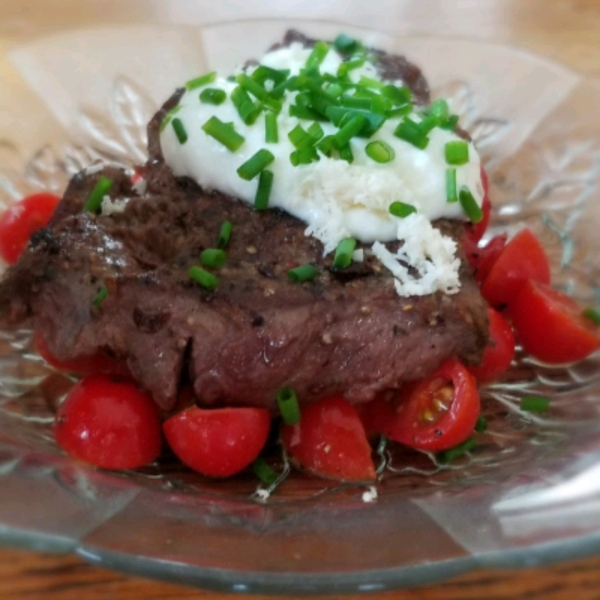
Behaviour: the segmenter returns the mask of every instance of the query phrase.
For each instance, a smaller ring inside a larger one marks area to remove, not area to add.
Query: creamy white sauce
[[[218,106],[199,102],[199,90],[186,91],[181,99],[177,116],[184,125],[188,138],[184,144],[180,144],[172,126],[167,126],[161,134],[161,145],[166,162],[177,176],[189,176],[206,190],[218,190],[254,205],[258,178],[248,182],[238,176],[237,169],[261,148],[267,148],[276,158],[268,168],[275,174],[268,206],[282,209],[307,223],[306,233],[319,239],[324,245],[325,253],[332,252],[342,238],[351,237],[367,244],[396,241],[400,232],[411,238],[411,230],[399,225],[400,219],[389,214],[389,205],[398,200],[415,206],[418,214],[431,221],[442,217],[467,220],[460,203],[448,203],[446,199],[446,163],[444,150],[446,142],[461,139],[452,132],[435,127],[430,133],[428,146],[423,151],[393,135],[401,119],[391,118],[369,139],[354,137],[350,143],[354,157],[353,163],[320,154],[320,160],[307,165],[292,166],[289,156],[295,149],[287,135],[299,123],[306,129],[311,122],[289,116],[289,107],[294,101],[295,94],[287,94],[278,121],[279,143],[265,143],[265,118],[263,113],[253,125],[245,125],[229,97],[237,85],[220,75],[210,87],[226,91],[228,100]],[[447,260],[447,244],[442,255],[437,252],[438,245],[423,251],[426,258],[437,265],[422,284],[408,286],[413,294],[425,294],[440,290],[449,293],[457,292],[458,260]],[[292,75],[299,74],[311,51],[296,43],[268,53],[260,60],[261,64],[278,69],[289,69]],[[473,145],[469,144],[469,163],[457,168],[457,189],[467,186],[480,206],[483,198],[480,174],[480,159]],[[233,122],[236,131],[246,139],[237,152],[232,152],[201,129],[213,114],[224,122]],[[365,145],[376,140],[384,141],[395,150],[395,158],[389,163],[379,164],[365,154]],[[319,68],[321,72],[335,74],[343,59],[332,48]],[[367,63],[363,67],[349,72],[355,82],[362,76],[380,80],[374,65]],[[338,128],[331,122],[320,123],[325,135],[334,134]],[[454,272],[455,278],[443,273],[437,277],[437,267]],[[410,118],[418,122],[421,118],[414,112]]]

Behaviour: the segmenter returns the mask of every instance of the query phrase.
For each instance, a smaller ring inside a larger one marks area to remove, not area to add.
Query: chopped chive
[[[387,111],[392,108],[392,103],[380,95],[373,97],[370,101],[370,111],[378,114],[385,115]]]
[[[474,429],[474,431],[478,433],[482,433],[486,431],[488,426],[487,419],[484,417],[480,415],[477,420]]]
[[[318,41],[314,46],[307,60],[305,65],[305,69],[309,69],[318,68],[321,64],[325,58],[329,51],[330,47],[328,43],[322,41]]]
[[[101,207],[103,199],[111,190],[114,184],[113,180],[102,175],[98,180],[92,191],[88,197],[83,207],[83,211],[93,212],[97,212]]]
[[[293,166],[297,166],[301,164],[308,164],[319,161],[320,157],[314,147],[306,147],[295,151],[291,153],[290,157],[290,161]]]
[[[201,252],[200,256],[200,260],[204,266],[215,268],[221,267],[225,263],[227,256],[226,252],[222,249],[208,248]]]
[[[340,33],[336,38],[333,43],[336,49],[342,52],[347,54],[352,53],[356,49],[357,45],[357,41],[353,38],[345,33]]]
[[[199,88],[214,82],[217,76],[216,70],[212,72],[207,74],[188,81],[185,85],[186,89],[189,91]]]
[[[341,99],[341,104],[346,107],[366,110],[370,110],[371,108],[372,99],[368,98],[359,98],[352,96],[343,96]]]
[[[597,325],[600,325],[600,312],[593,308],[590,307],[586,308],[582,311],[582,316],[588,319]]]
[[[289,114],[300,119],[315,121],[327,121],[328,119],[316,111],[310,108],[302,106],[296,105],[290,105],[289,110]]]
[[[315,142],[314,138],[307,133],[302,127],[301,125],[296,125],[288,134],[288,138],[292,143],[296,150],[300,150],[304,148],[311,147]]]
[[[272,81],[276,85],[286,81],[290,73],[290,70],[279,70],[268,67],[264,65],[259,65],[250,76],[255,80],[261,84],[263,84],[268,80]]]
[[[389,99],[397,105],[403,105],[412,102],[412,92],[408,88],[404,87],[399,87],[392,85],[385,85],[381,90],[381,95]]]
[[[449,114],[449,106],[447,101],[443,99],[438,99],[432,103],[429,111],[430,115],[434,116],[438,120],[438,124],[444,123],[448,120]]]
[[[324,136],[324,132],[322,128],[319,124],[315,122],[308,128],[307,132],[313,139],[315,143],[319,141]]]
[[[469,189],[465,186],[463,186],[460,191],[459,196],[460,203],[465,213],[472,223],[479,223],[483,218],[483,213]]]
[[[387,111],[386,115],[388,118],[405,117],[411,114],[413,109],[411,104],[407,104],[397,108]]]
[[[108,289],[106,286],[102,286],[101,288],[93,300],[92,303],[94,307],[99,308],[108,295]]]
[[[459,119],[458,115],[452,115],[448,117],[446,121],[439,125],[442,129],[449,130],[453,131],[456,127],[458,123]]]
[[[245,140],[245,138],[236,132],[232,126],[221,121],[216,116],[212,116],[202,127],[203,131],[208,135],[212,137],[233,152],[237,151],[241,147]]]
[[[410,204],[398,201],[392,203],[389,207],[389,212],[394,216],[402,218],[408,217],[409,215],[417,212],[416,207]]]
[[[335,143],[334,139],[332,135],[329,135],[320,140],[317,146],[321,153],[327,157],[331,157],[333,150],[335,147]]]
[[[429,139],[422,131],[417,123],[405,117],[403,120],[394,131],[395,136],[411,144],[420,149],[423,149],[427,147]]]
[[[352,255],[355,249],[356,241],[351,238],[345,238],[337,246],[333,262],[333,267],[336,269],[345,269],[352,263]]]
[[[257,477],[264,483],[268,485],[273,484],[277,480],[278,476],[276,472],[267,464],[265,460],[261,458],[257,458],[251,465],[252,470]]]
[[[305,264],[293,268],[288,270],[287,273],[289,279],[294,282],[304,282],[309,281],[315,278],[319,271],[316,267],[310,264]]]
[[[277,143],[279,139],[278,132],[277,115],[273,113],[267,113],[265,116],[265,139],[266,143]]]
[[[177,138],[180,144],[184,144],[188,141],[188,136],[184,126],[182,122],[179,118],[174,118],[172,121],[172,126],[175,132]]]
[[[279,410],[283,419],[286,424],[291,425],[297,424],[301,418],[299,406],[295,391],[289,387],[284,387],[278,391],[276,398]]]
[[[521,398],[520,405],[521,410],[529,412],[543,412],[547,411],[550,405],[550,399],[545,396],[537,396],[534,395],[530,396],[524,396]]]
[[[339,157],[341,160],[345,160],[346,162],[351,163],[354,161],[354,157],[350,144],[348,143],[340,148],[339,151]]]
[[[160,132],[162,133],[170,123],[174,115],[182,109],[182,105],[177,105],[169,110],[165,115],[161,123],[160,128]]]
[[[343,93],[344,89],[340,84],[336,83],[331,83],[327,85],[327,91],[329,95],[335,98],[339,98]]]
[[[223,249],[228,245],[230,238],[233,226],[230,221],[225,221],[221,226],[217,240],[216,244],[218,248]]]
[[[362,76],[361,75],[358,85],[363,87],[381,90],[385,87],[385,84],[378,80]]]
[[[202,103],[217,105],[221,104],[225,101],[227,96],[226,92],[220,89],[214,88],[206,88],[200,93],[199,98]]]
[[[237,169],[238,176],[248,181],[259,175],[264,169],[274,161],[275,157],[269,150],[264,149],[260,149]]]
[[[445,145],[445,158],[447,163],[451,165],[463,165],[469,162],[469,147],[467,142],[463,140],[449,141]]]
[[[354,114],[345,125],[334,134],[334,139],[339,148],[344,146],[349,143],[351,139],[361,131],[365,123],[365,117],[361,114]]]
[[[260,174],[255,200],[255,208],[258,210],[264,210],[268,208],[270,195],[272,187],[274,176],[273,172],[268,170],[263,170]]]
[[[473,450],[477,446],[477,442],[472,437],[462,443],[454,447],[439,453],[436,456],[439,463],[446,464]]]
[[[197,283],[202,287],[208,290],[214,290],[218,285],[218,278],[200,267],[197,266],[193,266],[189,269],[188,274],[191,279]]]
[[[231,92],[231,100],[243,122],[247,125],[252,125],[257,119],[260,113],[260,109],[255,105],[246,91],[240,85]]]
[[[447,202],[453,203],[458,201],[457,187],[456,172],[456,168],[446,168],[446,194]]]
[[[385,142],[379,140],[371,142],[364,148],[367,155],[376,162],[381,163],[387,163],[392,161],[395,157],[395,152],[393,148]]]
[[[429,134],[439,123],[437,117],[433,115],[429,115],[423,119],[420,123],[418,123],[419,127],[423,133],[425,135]]]
[[[244,89],[248,92],[254,96],[259,100],[263,101],[269,101],[270,99],[269,93],[267,91],[263,86],[254,79],[245,74],[241,74],[236,77],[237,83]]]
[[[326,111],[327,116],[336,126],[341,127],[345,125],[357,115],[361,115],[365,120],[363,128],[357,135],[364,137],[369,137],[375,133],[383,124],[386,120],[386,116],[369,111],[338,106],[329,106]]]

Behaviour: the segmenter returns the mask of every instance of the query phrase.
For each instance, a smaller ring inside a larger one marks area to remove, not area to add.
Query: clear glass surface
[[[521,355],[504,381],[482,391],[489,428],[473,452],[449,465],[439,465],[433,456],[411,452],[380,453],[386,468],[372,503],[364,487],[338,484],[297,475],[287,478],[266,501],[255,494],[256,481],[250,474],[230,481],[211,481],[165,461],[134,472],[101,472],[70,459],[56,447],[50,432],[54,411],[73,381],[49,369],[31,349],[30,331],[0,331],[0,542],[51,551],[71,552],[114,569],[224,590],[282,593],[370,591],[435,581],[476,567],[529,565],[600,550],[600,357],[594,356],[576,365],[549,368]],[[143,3],[124,2],[116,22],[100,15],[98,3],[88,3],[89,19],[71,22],[66,1],[54,17],[19,20],[8,9],[0,21],[7,42],[0,48],[0,72],[7,84],[0,91],[0,202],[4,207],[25,194],[41,189],[62,190],[71,175],[98,158],[128,166],[144,161],[145,122],[177,85],[204,70],[230,67],[266,50],[290,25],[317,37],[332,38],[343,30],[385,50],[402,53],[422,67],[436,97],[447,97],[483,153],[490,176],[494,213],[490,235],[529,226],[541,238],[551,258],[554,283],[589,306],[599,303],[599,252],[600,85],[548,60],[509,47],[471,39],[415,35],[398,19],[363,14],[360,7],[348,3],[344,14],[329,6],[315,9],[314,20],[299,19],[293,6],[279,5],[274,15],[259,3],[250,15],[216,4],[208,19],[204,2]],[[542,415],[521,413],[518,400],[525,392],[551,396],[551,409]]]

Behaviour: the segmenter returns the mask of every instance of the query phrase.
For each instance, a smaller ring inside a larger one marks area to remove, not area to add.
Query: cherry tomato
[[[322,399],[303,408],[300,422],[295,425],[284,425],[282,429],[283,442],[290,455],[308,470],[321,476],[342,480],[375,480],[376,474],[371,455],[371,449],[359,416],[355,408],[340,394]]]
[[[470,367],[470,371],[475,377],[479,383],[488,383],[494,381],[508,369],[514,357],[515,351],[515,338],[510,324],[494,309],[488,308],[489,327],[490,335],[493,345],[486,348],[483,355],[482,363],[478,366]]]
[[[510,304],[517,294],[519,289],[523,282],[530,279],[546,284],[550,283],[550,267],[545,251],[536,237],[529,229],[524,229],[515,236],[506,246],[493,265],[482,286],[481,290],[484,297],[493,307],[500,308]]]
[[[544,284],[529,280],[521,288],[510,309],[515,331],[525,350],[535,357],[547,363],[556,364],[578,361],[584,358],[600,347],[600,330],[593,322],[582,315],[582,309],[576,301],[567,295]]]
[[[118,377],[128,379],[132,377],[126,361],[100,353],[89,357],[83,357],[65,361],[60,360],[52,354],[41,334],[36,332],[34,338],[34,343],[37,351],[44,360],[54,368],[60,371],[80,375],[97,374]]]
[[[163,425],[163,430],[170,447],[183,463],[201,474],[212,477],[228,477],[237,473],[247,467],[257,458],[266,442],[269,433],[271,418],[269,412],[264,409],[249,407],[203,409],[193,406],[166,420]]]
[[[48,193],[39,193],[27,197],[9,207],[0,217],[0,256],[9,264],[15,263],[25,248],[32,234],[47,225],[60,199],[56,196]]]
[[[465,249],[467,253],[467,259],[474,270],[476,280],[481,284],[484,282],[492,268],[506,246],[507,234],[501,234],[494,237],[483,247],[476,246],[476,247],[465,245]]]
[[[385,424],[381,432],[393,440],[408,446],[427,451],[439,451],[451,448],[466,440],[472,433],[480,411],[480,400],[475,380],[464,365],[455,359],[449,359],[438,368],[429,378],[406,386],[400,390],[399,401],[394,417]]]
[[[98,375],[91,375],[78,382],[69,393],[57,413],[54,426],[54,433],[57,443],[67,452],[80,460],[106,469],[127,469],[140,467],[156,459],[161,451],[162,439],[159,412],[149,395],[143,392],[132,383],[114,380]]]

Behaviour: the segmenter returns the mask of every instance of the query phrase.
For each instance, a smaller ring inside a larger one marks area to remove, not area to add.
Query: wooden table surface
[[[477,28],[494,23],[493,39],[509,42],[562,62],[572,68],[595,77],[600,77],[600,0],[482,0],[468,4],[470,10],[464,13],[466,21],[463,31],[477,35]],[[225,600],[239,596],[222,595],[128,576],[93,567],[72,556],[45,555],[21,550],[0,549],[0,597],[4,600],[28,600],[40,598],[47,600],[119,600],[173,598],[208,598],[217,596]],[[511,571],[485,570],[474,572],[437,585],[370,596],[390,600],[448,600],[528,598],[550,600],[568,598],[583,600],[600,598],[600,556],[582,559],[542,568]],[[50,10],[38,13],[37,18],[50,22],[57,16]],[[7,3],[0,10],[14,11],[17,18],[21,3]]]

